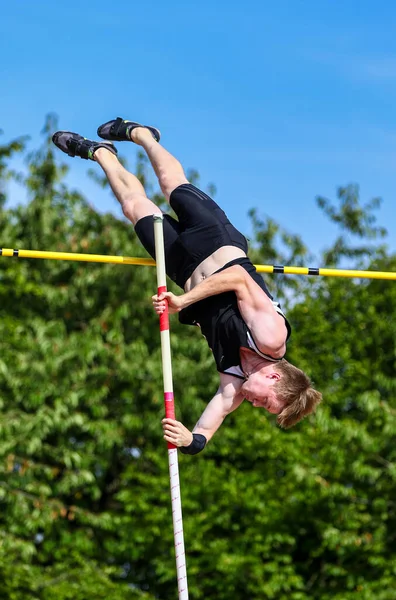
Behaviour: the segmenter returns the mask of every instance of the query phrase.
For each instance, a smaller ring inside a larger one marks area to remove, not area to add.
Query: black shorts
[[[226,246],[234,246],[247,253],[248,246],[246,238],[230,223],[226,215],[218,205],[207,195],[191,184],[182,184],[171,193],[170,204],[177,216],[177,220],[168,215],[163,216],[164,238],[166,269],[167,275],[182,288],[193,272],[205,259],[221,247]],[[135,230],[141,242],[149,254],[155,259],[155,246],[153,220],[152,216],[145,216],[135,224]]]

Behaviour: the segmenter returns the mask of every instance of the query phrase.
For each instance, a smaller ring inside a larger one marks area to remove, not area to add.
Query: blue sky
[[[377,219],[389,229],[388,243],[395,250],[396,228],[394,205],[396,170],[396,4],[386,0],[379,5],[366,1],[294,0],[229,2],[134,1],[56,2],[18,0],[0,4],[1,91],[0,96],[0,127],[3,131],[2,142],[27,132],[32,136],[30,147],[37,146],[46,113],[55,111],[59,116],[59,127],[95,138],[97,125],[117,115],[160,127],[164,145],[188,167],[199,170],[203,187],[212,182],[218,189],[216,199],[243,233],[249,233],[248,209],[255,206],[261,215],[269,214],[292,232],[300,234],[314,254],[332,242],[337,232],[316,206],[316,195],[334,198],[338,186],[358,182],[363,201],[379,195],[384,200]],[[110,193],[98,189],[85,175],[92,163],[60,156],[70,163],[69,181],[88,196],[97,209],[122,214]],[[120,147],[133,168],[136,148],[131,144]],[[11,203],[22,200],[19,189],[11,187]],[[1,246],[12,246],[12,240],[3,240]]]

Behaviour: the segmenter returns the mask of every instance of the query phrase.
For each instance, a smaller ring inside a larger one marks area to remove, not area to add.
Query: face
[[[263,408],[272,414],[278,414],[284,409],[284,402],[277,398],[274,384],[281,378],[280,374],[272,370],[266,372],[260,371],[254,373],[250,375],[241,387],[241,391],[245,398],[256,407]]]

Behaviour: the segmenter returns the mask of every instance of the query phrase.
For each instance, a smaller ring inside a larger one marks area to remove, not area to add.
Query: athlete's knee
[[[141,213],[149,204],[150,206],[149,213],[151,209],[151,201],[144,194],[138,193],[128,192],[124,194],[121,200],[121,204],[122,210],[126,218],[135,223],[138,218],[140,218]]]
[[[188,183],[188,181],[183,171],[182,173],[174,174],[164,173],[159,175],[159,184],[164,195],[168,200],[173,190],[181,185]]]

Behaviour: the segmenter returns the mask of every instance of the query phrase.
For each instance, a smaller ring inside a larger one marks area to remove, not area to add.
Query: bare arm
[[[165,292],[159,296],[155,295],[152,297],[154,307],[157,313],[161,314],[165,308],[165,298],[168,302],[168,308],[170,313],[176,313],[192,304],[209,297],[231,291],[238,292],[245,284],[246,271],[241,266],[232,266],[219,273],[215,273],[204,280],[188,292],[178,296],[170,292]]]
[[[282,358],[286,352],[287,329],[284,317],[277,312],[271,300],[254,280],[246,273],[245,285],[236,292],[239,309],[243,319],[251,332],[254,340],[259,350],[270,355],[275,358]]]
[[[220,385],[215,395],[209,403],[199,419],[192,432],[204,435],[208,441],[212,438],[214,434],[219,428],[223,422],[226,416],[238,408],[244,399],[243,395],[239,392],[244,381],[228,374],[220,374]]]
[[[159,298],[153,295],[153,303],[157,314],[163,312],[165,305],[165,298],[168,302],[169,312],[173,313],[178,312],[194,303],[211,296],[231,291],[237,295],[238,307],[243,319],[252,333],[255,342],[261,352],[269,354],[275,358],[281,357],[285,354],[287,331],[284,319],[275,309],[270,299],[260,287],[240,265],[234,265],[219,273],[212,275],[183,295],[177,296],[169,292],[162,294]]]
[[[239,407],[244,398],[240,391],[243,381],[233,376],[221,373],[220,376],[220,385],[215,395],[209,403],[195,426],[192,432],[204,435],[207,441],[211,439],[223,422],[226,416]],[[191,443],[193,438],[192,433],[181,423],[172,419],[163,419],[164,436],[165,440],[177,446],[187,446]]]

